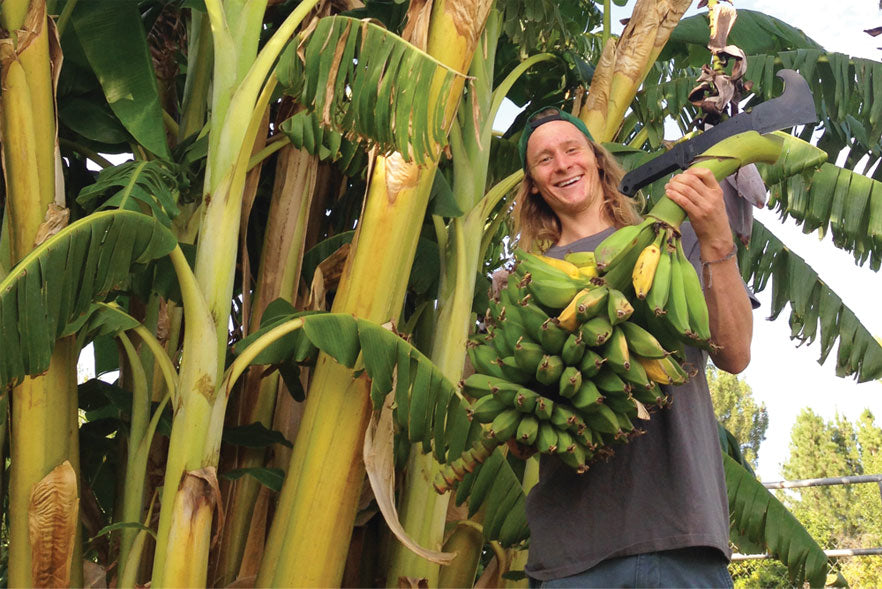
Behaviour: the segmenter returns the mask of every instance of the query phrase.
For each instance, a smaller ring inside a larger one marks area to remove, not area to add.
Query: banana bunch
[[[490,454],[494,447],[512,440],[546,454],[553,454],[580,473],[585,472],[593,461],[613,454],[611,447],[641,433],[634,420],[649,418],[649,410],[667,405],[668,399],[659,384],[682,384],[688,378],[685,370],[653,334],[632,319],[635,309],[624,293],[598,279],[592,255],[572,254],[564,261],[518,252],[518,265],[486,313],[487,333],[472,337],[466,349],[475,372],[461,383],[463,393],[474,400],[469,409],[469,418],[486,425],[483,438],[441,470],[434,483],[439,493],[451,489]]]
[[[643,223],[621,228],[604,240],[595,251],[596,266],[604,283],[629,292],[632,287],[636,299],[643,302],[650,312],[667,324],[667,329],[673,331],[681,341],[697,346],[707,348],[711,346],[707,306],[698,276],[683,250],[678,227],[681,219],[674,218],[670,223],[652,215],[658,210],[655,206]]]

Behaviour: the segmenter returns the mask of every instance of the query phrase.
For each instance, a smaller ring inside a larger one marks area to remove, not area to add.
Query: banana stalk
[[[772,164],[781,160],[790,174],[817,167],[827,159],[825,152],[796,137],[779,131],[763,135],[750,131],[726,138],[703,153],[690,167],[700,167],[709,169],[718,181],[732,174],[740,168],[751,163],[761,162]],[[685,212],[665,195],[653,207],[647,215],[674,227],[679,227],[685,218]]]
[[[605,43],[603,55],[598,63],[585,105],[578,115],[583,120],[596,141],[605,142],[612,140],[621,124],[625,112],[632,102],[649,69],[666,43],[671,32],[690,5],[692,0],[675,0],[665,3],[659,3],[653,0],[638,0],[628,24],[617,42],[610,40]]]
[[[369,385],[363,377],[353,381],[352,373],[322,355],[317,363],[300,428],[257,581],[257,585],[312,586],[339,585],[341,579],[364,472],[361,450],[364,432],[370,416]],[[332,309],[382,323],[399,315],[420,229],[413,220],[423,218],[438,160],[421,167],[404,161],[399,153],[387,157],[377,157],[372,172],[363,213]],[[432,7],[427,52],[457,71],[463,71],[470,63],[491,3],[446,2],[436,2]],[[445,121],[452,122],[464,81],[458,77],[445,97]],[[439,99],[438,91],[427,91],[430,101]],[[334,460],[326,460],[328,448],[334,448]],[[301,525],[308,517],[310,526]]]
[[[300,276],[308,218],[316,179],[317,158],[287,145],[279,154],[275,182],[257,282],[259,286],[250,323],[252,329],[258,327],[266,304],[279,297],[292,302],[295,298]],[[261,484],[252,477],[244,477],[234,482],[228,503],[215,584],[227,585],[236,578],[251,523],[252,512]],[[259,422],[267,427],[271,426],[280,381],[277,373],[262,379],[262,367],[254,367],[247,372],[242,388],[240,425]],[[247,468],[264,466],[265,452],[261,449],[246,449],[242,449],[235,468]]]
[[[56,200],[55,163],[57,145],[53,64],[58,43],[43,1],[12,0],[4,4],[0,16],[0,25],[6,34],[0,42],[0,79],[3,89],[0,99],[0,129],[7,194],[3,233],[9,255],[4,264],[14,264],[31,250],[47,207]],[[69,459],[75,472],[79,473],[76,389],[76,345],[72,337],[58,342],[46,374],[28,378],[12,390],[10,501],[9,506],[9,583],[13,586],[33,585],[32,568],[32,553],[28,530],[28,501],[32,487],[57,466]],[[81,550],[79,546],[79,526],[75,526],[69,581],[77,585],[82,583]]]
[[[481,43],[473,58],[469,73],[474,79],[473,96],[461,104],[457,124],[451,131],[451,148],[454,160],[453,192],[466,215],[451,219],[449,226],[438,239],[444,245],[438,310],[433,333],[431,360],[452,381],[458,381],[462,374],[474,289],[482,258],[482,239],[488,213],[482,200],[489,162],[491,131],[493,67],[501,22],[500,14],[493,9],[488,17]],[[409,535],[420,545],[432,549],[441,549],[449,495],[436,494],[431,486],[439,467],[433,456],[412,447],[406,468],[407,476],[401,499],[401,521]],[[400,543],[394,542],[386,583],[392,587],[405,577],[424,579],[431,586],[437,586],[440,566],[416,555]]]
[[[205,181],[204,213],[201,223],[194,278],[184,260],[173,256],[176,271],[186,278],[181,286],[187,315],[179,393],[173,398],[175,415],[170,440],[157,541],[154,557],[153,584],[163,586],[192,583],[206,578],[213,503],[203,483],[183,484],[205,469],[217,466],[227,395],[217,391],[226,352],[227,322],[235,272],[237,240],[230,237],[238,234],[244,186],[252,146],[276,82],[270,71],[284,45],[318,0],[309,0],[298,5],[257,54],[266,1],[208,0],[205,8],[212,25],[215,61],[212,103],[212,124]]]

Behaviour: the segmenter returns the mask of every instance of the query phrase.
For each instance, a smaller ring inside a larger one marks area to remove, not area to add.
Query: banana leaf
[[[812,343],[820,336],[821,355],[818,362],[823,364],[832,349],[834,342],[839,339],[835,374],[840,377],[853,376],[861,383],[882,377],[882,347],[837,295],[818,276],[805,260],[791,251],[758,221],[754,220],[751,241],[747,249],[740,245],[738,257],[743,279],[750,284],[755,292],[763,290],[772,278],[772,305],[769,318],[774,320],[788,303],[790,307],[791,338],[803,343]]]
[[[119,120],[139,143],[154,154],[167,159],[170,155],[166,139],[156,78],[137,3],[131,2],[82,2],[72,12],[71,21],[86,57],[101,85],[108,103]]]
[[[78,203],[88,210],[103,210],[116,208],[140,212],[148,210],[167,227],[171,227],[171,222],[179,213],[177,203],[180,190],[178,186],[179,181],[173,164],[160,160],[130,161],[103,169],[94,183],[82,189],[76,199]],[[101,197],[105,197],[103,201],[98,202]]]
[[[723,459],[730,513],[737,531],[757,545],[761,546],[787,566],[790,580],[796,587],[808,582],[813,587],[825,586],[829,565],[828,560],[822,549],[793,515],[749,472],[728,454],[722,454]]]
[[[56,339],[66,333],[68,325],[90,309],[91,303],[103,300],[109,293],[127,283],[133,265],[142,264],[171,252],[176,245],[176,238],[158,220],[143,214],[120,210],[94,213],[70,225],[36,248],[16,265],[0,284],[0,335],[4,344],[0,347],[0,387],[16,382],[26,375],[35,375],[47,370]]]
[[[431,452],[440,463],[458,458],[463,450],[481,434],[480,425],[467,420],[466,403],[454,386],[430,360],[399,335],[379,325],[344,314],[320,313],[306,315],[295,313],[289,315],[277,315],[234,347],[234,354],[242,355],[252,346],[261,346],[251,364],[283,363],[294,357],[305,338],[313,345],[347,367],[362,370],[371,378],[371,397],[375,408],[380,407],[387,393],[395,391],[398,434],[422,445],[424,452]],[[461,502],[468,498],[470,489],[480,488],[483,494],[470,501],[470,509],[474,511],[487,502],[484,526],[487,540],[498,540],[507,547],[525,539],[528,534],[524,509],[525,496],[517,476],[497,448],[483,465],[479,466],[462,484],[457,500]],[[302,328],[268,342],[260,338],[289,320],[303,320]],[[477,487],[473,485],[481,470],[488,468]]]
[[[353,140],[364,140],[385,152],[398,151],[405,159],[424,163],[427,158],[435,155],[434,150],[447,144],[445,101],[427,100],[427,92],[435,96],[447,96],[449,88],[458,74],[399,37],[374,24],[342,16],[322,18],[304,43],[302,59],[293,43],[282,55],[277,71],[281,85],[300,102],[318,114],[323,124]]]

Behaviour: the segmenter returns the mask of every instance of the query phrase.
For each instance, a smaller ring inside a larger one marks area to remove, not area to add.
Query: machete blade
[[[720,141],[736,134],[752,130],[762,134],[802,124],[808,124],[818,121],[811,91],[806,81],[795,70],[783,69],[775,74],[784,81],[784,90],[781,96],[758,105],[748,112],[743,112],[715,126],[691,139],[675,145],[672,149],[626,174],[619,185],[619,191],[628,196],[633,196],[637,190],[678,169],[686,169],[696,157]]]

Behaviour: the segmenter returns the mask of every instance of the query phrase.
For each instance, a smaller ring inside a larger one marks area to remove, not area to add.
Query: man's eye
[[[540,157],[539,163],[546,163],[550,161],[551,161],[551,157],[547,155],[545,156]]]

